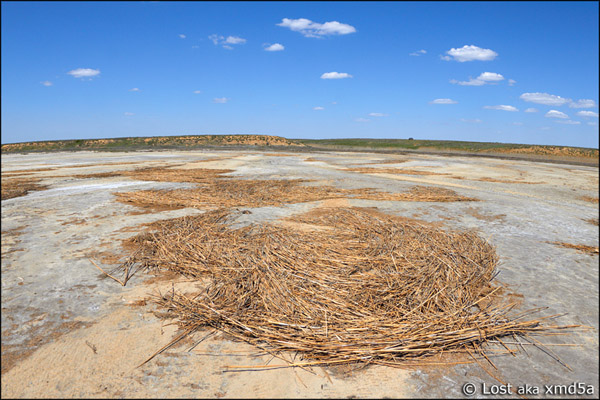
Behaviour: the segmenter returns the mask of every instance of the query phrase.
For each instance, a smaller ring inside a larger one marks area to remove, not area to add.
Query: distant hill
[[[85,150],[139,150],[159,148],[189,148],[207,146],[243,145],[256,146],[305,146],[298,142],[277,136],[261,135],[190,135],[186,136],[129,137],[125,138],[97,139],[60,140],[54,141],[45,141],[3,144],[1,148],[2,153],[19,152]]]
[[[122,138],[45,141],[3,144],[1,148],[2,153],[91,150],[114,151],[128,151],[162,149],[191,149],[209,146],[221,147],[226,146],[288,147],[290,149],[309,149],[356,151],[413,151],[431,153],[445,153],[512,157],[532,159],[564,160],[568,159],[597,164],[599,156],[599,149],[562,146],[552,146],[517,144],[436,140],[390,139],[363,139],[359,138],[345,139],[289,139],[277,136],[261,135],[189,135],[183,136],[133,137]]]
[[[311,147],[334,149],[343,149],[352,148],[356,149],[407,150],[415,150],[429,152],[442,152],[488,154],[507,155],[542,156],[554,158],[559,157],[578,158],[599,159],[599,149],[563,146],[535,145],[486,142],[477,142],[434,140],[392,139],[371,139],[353,138],[351,139],[324,139],[318,140],[300,139],[299,142]]]

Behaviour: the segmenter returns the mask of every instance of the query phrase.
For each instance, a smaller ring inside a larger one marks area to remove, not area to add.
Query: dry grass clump
[[[198,188],[162,190],[145,190],[130,192],[115,193],[118,201],[146,208],[184,208],[188,207],[201,208],[279,206],[284,204],[315,201],[339,198],[352,198],[369,200],[446,202],[457,201],[476,201],[476,199],[462,196],[451,190],[442,188],[421,186],[414,186],[408,192],[400,193],[381,192],[368,188],[347,190],[328,186],[306,186],[301,184],[306,180],[277,180],[208,179]]]
[[[481,177],[483,178],[473,179],[474,180],[486,182],[496,182],[500,183],[519,184],[542,184],[546,182],[533,182],[525,181],[513,180],[499,179],[488,177]]]
[[[583,253],[590,255],[599,254],[599,247],[595,247],[586,245],[576,244],[572,244],[563,242],[559,242],[555,241],[557,242],[548,242],[562,247],[574,249]]]
[[[450,175],[447,173],[442,173],[430,171],[423,171],[410,169],[394,168],[347,168],[348,171],[364,173],[382,173],[397,174],[420,175]],[[394,163],[400,162],[402,161],[394,161]]]
[[[201,215],[161,221],[153,224],[154,232],[138,235],[134,240],[140,246],[127,264],[158,271],[170,271],[197,279],[205,285],[202,292],[193,297],[174,292],[156,297],[158,304],[175,316],[186,334],[202,327],[211,327],[279,356],[280,352],[299,352],[306,361],[289,365],[344,364],[358,362],[397,366],[406,359],[418,359],[441,352],[481,351],[481,344],[510,335],[529,335],[549,328],[540,326],[540,320],[526,320],[527,313],[509,316],[512,305],[492,301],[496,289],[492,285],[498,258],[492,246],[473,232],[444,231],[422,223],[356,208],[340,208],[305,214],[291,219],[296,222],[329,228],[325,230],[296,230],[290,227],[266,224],[234,228],[229,225],[230,214],[224,210],[211,211]]]
[[[32,191],[39,191],[47,189],[47,186],[39,184],[40,178],[10,178],[8,179],[1,179],[1,200],[4,200],[24,196]]]

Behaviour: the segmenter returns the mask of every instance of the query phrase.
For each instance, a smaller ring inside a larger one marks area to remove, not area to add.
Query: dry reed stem
[[[357,208],[339,208],[311,212],[289,219],[296,222],[332,228],[324,231],[300,231],[284,226],[265,224],[234,228],[228,224],[232,217],[229,211],[221,209],[194,216],[161,221],[151,224],[153,231],[134,237],[139,251],[128,262],[146,270],[175,272],[190,277],[207,279],[204,290],[193,298],[174,292],[155,297],[158,304],[177,316],[180,327],[187,333],[207,325],[272,353],[297,352],[303,355],[297,366],[344,364],[357,362],[399,366],[406,359],[418,359],[441,352],[462,352],[470,348],[482,351],[478,346],[501,337],[540,333],[563,327],[541,325],[543,319],[527,319],[535,310],[514,314],[513,305],[498,301],[492,282],[498,260],[494,247],[472,232],[444,231],[427,224]]]
[[[599,254],[599,247],[595,247],[586,245],[578,244],[572,244],[563,242],[559,242],[555,241],[557,242],[548,242],[562,247],[574,249],[589,255]]]

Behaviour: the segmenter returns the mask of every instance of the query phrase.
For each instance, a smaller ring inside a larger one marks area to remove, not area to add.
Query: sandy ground
[[[362,153],[277,153],[229,151],[115,153],[85,152],[2,156],[2,173],[26,169],[41,169],[32,176],[39,177],[49,189],[2,201],[2,397],[242,397],[246,398],[375,397],[461,397],[464,383],[475,383],[478,397],[486,397],[481,390],[500,383],[476,364],[435,367],[369,367],[358,370],[349,367],[301,369],[275,367],[285,363],[246,344],[207,331],[194,334],[142,366],[138,366],[180,333],[171,321],[157,318],[150,296],[173,288],[193,292],[199,284],[181,279],[160,279],[138,274],[124,287],[106,277],[89,261],[90,256],[108,268],[118,265],[119,255],[126,256],[120,241],[139,232],[142,223],[201,212],[193,209],[144,213],[135,207],[116,202],[113,192],[155,188],[186,187],[190,184],[130,180],[125,177],[81,179],[69,175],[151,166],[183,164],[183,168],[234,169],[229,175],[251,179],[311,178],[311,185],[327,184],[346,189],[369,188],[401,193],[416,184],[444,187],[482,201],[449,203],[398,202],[345,199],[252,209],[245,222],[273,220],[319,207],[347,205],[374,207],[392,214],[439,222],[449,228],[476,229],[496,247],[501,260],[498,277],[522,302],[522,308],[547,307],[543,315],[566,314],[557,321],[563,324],[583,324],[593,328],[542,339],[569,369],[533,346],[514,355],[493,358],[498,370],[486,366],[497,378],[514,386],[535,385],[544,394],[544,385],[585,384],[598,397],[598,257],[554,245],[554,241],[598,247],[598,204],[588,200],[598,197],[598,168],[538,162],[427,155],[402,156]],[[410,169],[447,175],[419,175],[353,172],[346,169],[366,167]],[[270,364],[275,368],[257,372],[249,367]],[[248,366],[235,372],[230,366]]]

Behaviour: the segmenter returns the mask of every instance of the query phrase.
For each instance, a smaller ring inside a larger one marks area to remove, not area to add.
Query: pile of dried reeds
[[[127,263],[154,270],[166,270],[197,278],[206,284],[204,290],[194,297],[173,293],[158,297],[157,302],[176,315],[182,328],[188,333],[205,326],[214,328],[255,345],[275,355],[282,351],[297,351],[307,360],[298,365],[333,364],[359,362],[396,365],[408,358],[414,359],[441,352],[480,350],[480,345],[489,340],[511,335],[526,335],[544,330],[539,320],[527,320],[525,314],[509,316],[513,305],[496,303],[492,283],[498,258],[492,246],[473,232],[447,232],[423,223],[357,208],[339,208],[307,213],[292,219],[290,225],[265,224],[234,228],[228,223],[232,217],[228,210],[209,211],[203,214],[152,223],[153,231],[135,237],[139,248]],[[294,223],[304,229],[293,229]]]

